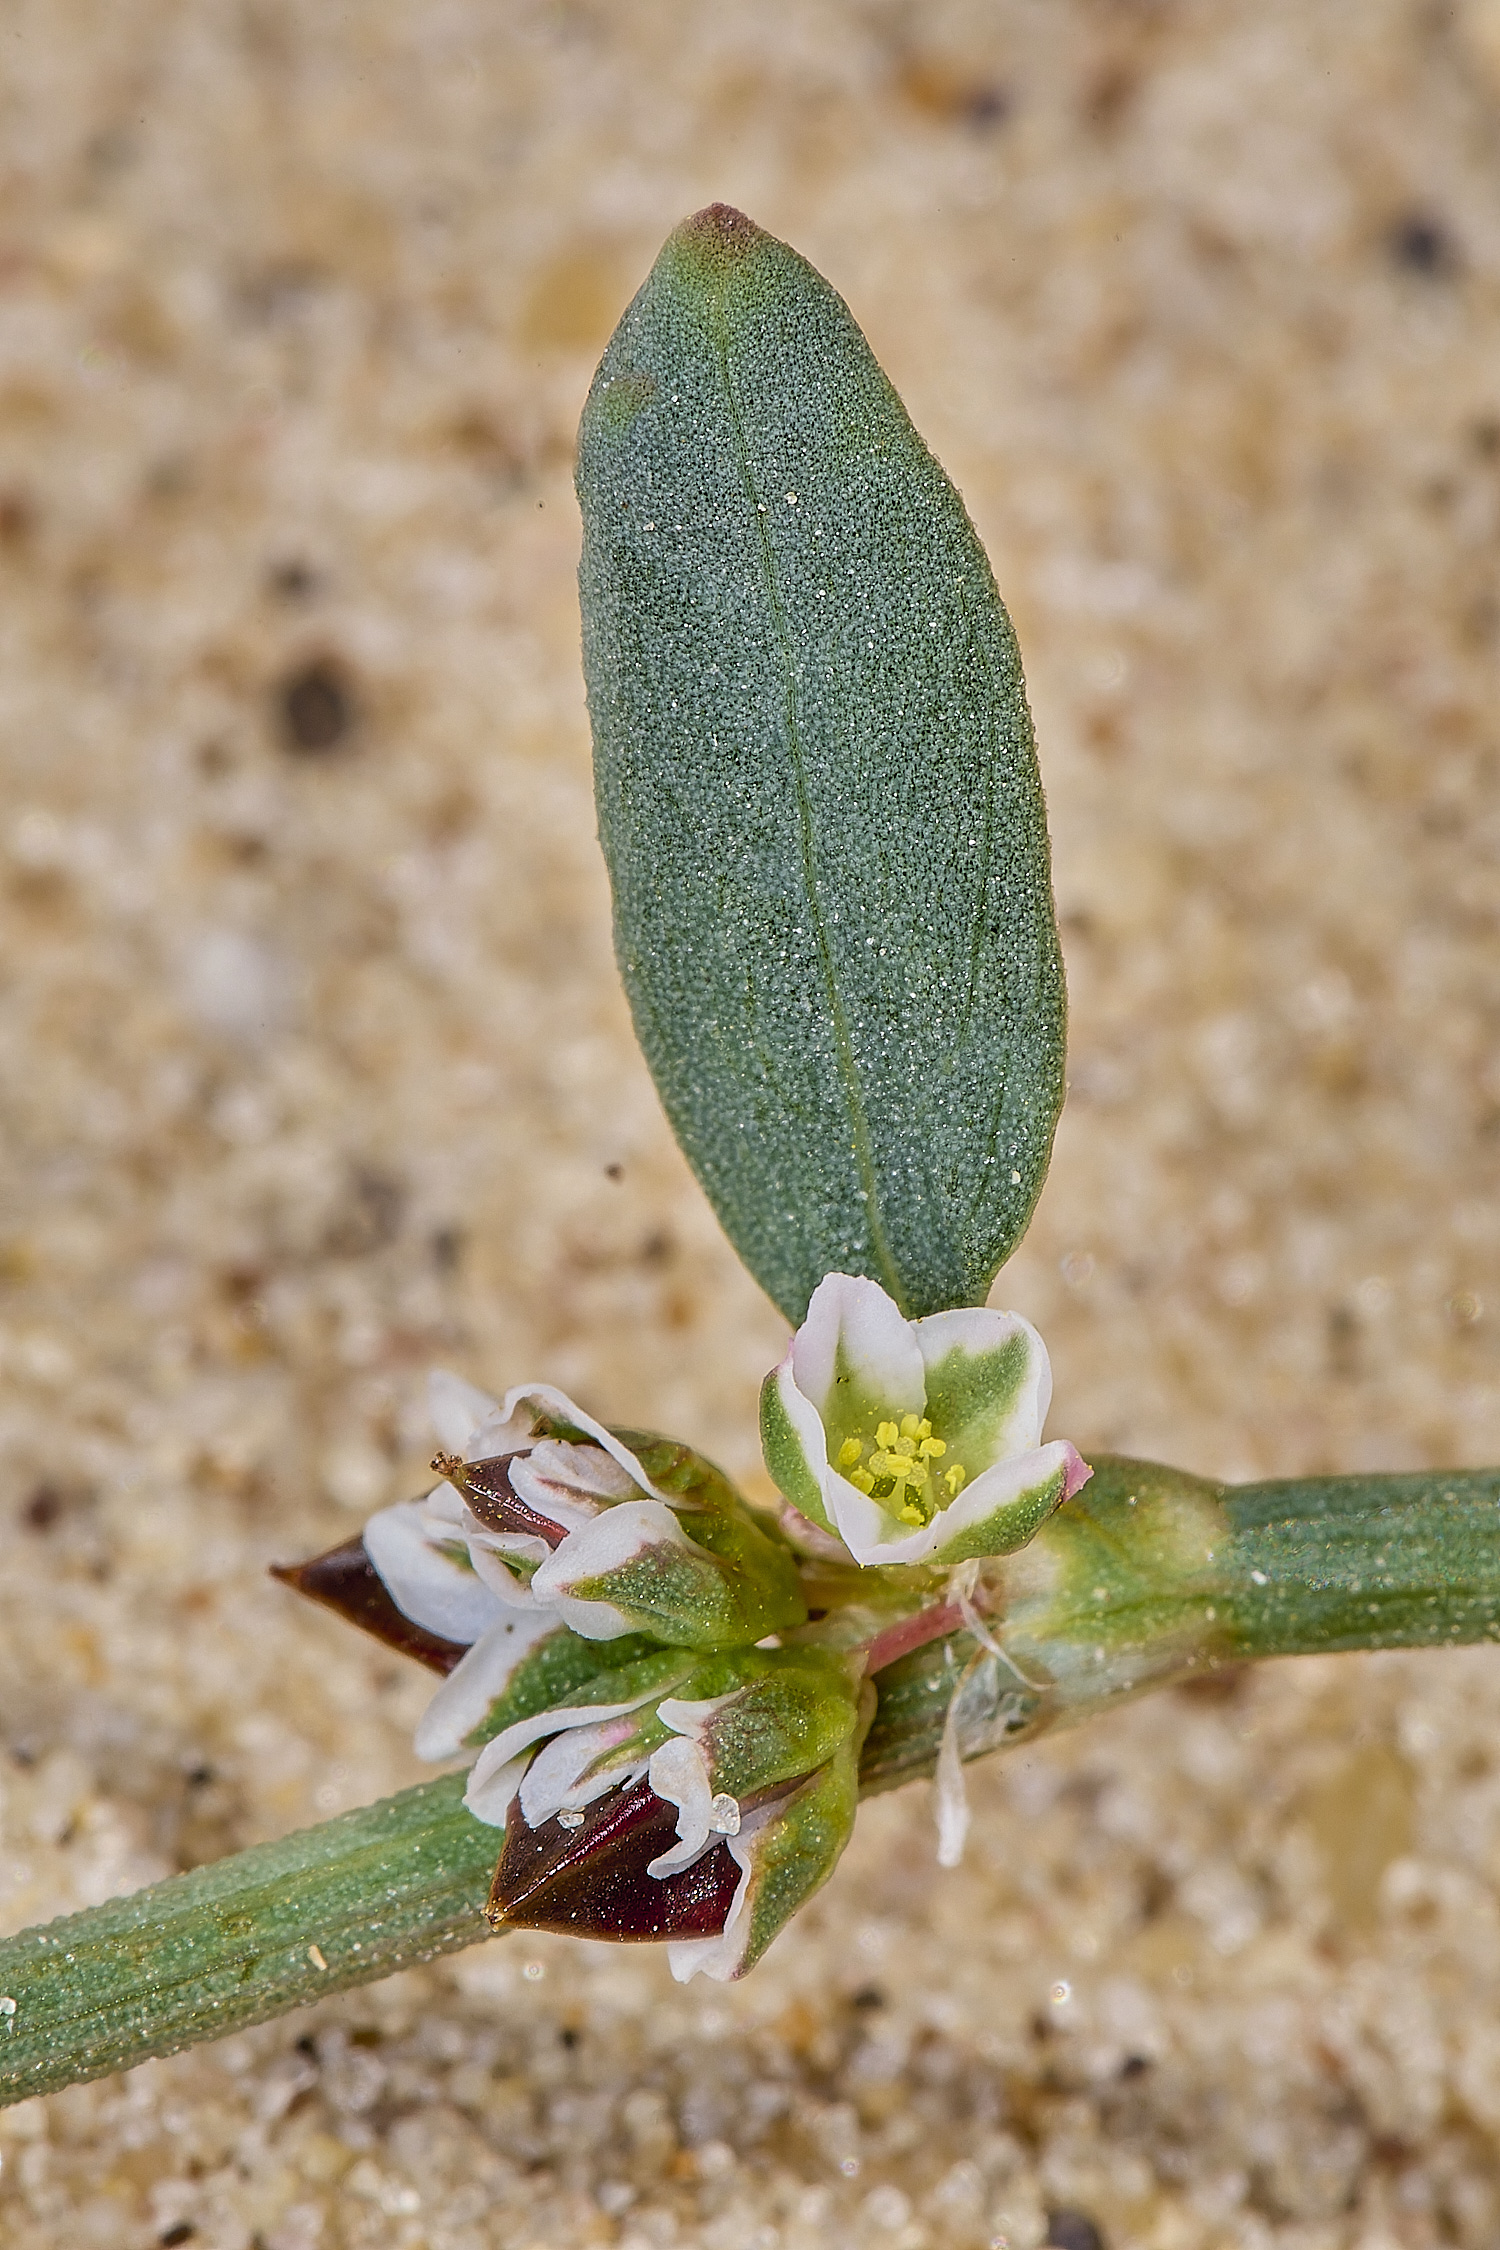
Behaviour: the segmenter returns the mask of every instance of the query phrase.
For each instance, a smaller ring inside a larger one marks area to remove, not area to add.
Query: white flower
[[[467,1498],[445,1481],[422,1500],[392,1505],[369,1520],[362,1534],[367,1555],[402,1613],[441,1638],[472,1645],[427,1708],[416,1734],[417,1754],[433,1760],[456,1754],[487,1713],[520,1659],[547,1633],[564,1624],[586,1639],[607,1640],[633,1630],[635,1623],[611,1603],[576,1597],[570,1589],[618,1569],[651,1547],[689,1545],[680,1525],[632,1452],[558,1390],[546,1385],[518,1386],[498,1402],[449,1372],[436,1370],[429,1379],[429,1403],[435,1430],[456,1465],[480,1464]],[[592,1443],[547,1436],[548,1426],[571,1427]]]
[[[1017,1314],[960,1308],[909,1322],[879,1285],[865,1278],[830,1273],[819,1285],[783,1361],[767,1380],[762,1395],[762,1430],[767,1467],[792,1509],[817,1533],[832,1534],[858,1565],[954,1565],[971,1558],[1012,1552],[1092,1473],[1070,1443],[1040,1441],[1051,1392],[1050,1364],[1042,1340]]]

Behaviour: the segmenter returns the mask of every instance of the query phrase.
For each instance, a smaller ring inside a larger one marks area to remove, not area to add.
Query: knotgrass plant
[[[675,231],[610,343],[586,404],[579,451],[584,652],[618,957],[640,1042],[679,1140],[738,1252],[795,1330],[762,1395],[762,1437],[781,1512],[755,1511],[711,1463],[665,1436],[605,1428],[554,1388],[523,1384],[497,1401],[449,1375],[433,1379],[436,1488],[372,1518],[360,1539],[278,1575],[441,1676],[417,1748],[469,1769],[0,1944],[0,2087],[10,2101],[166,2053],[520,1925],[664,1945],[677,1976],[740,1976],[835,1865],[862,1796],[935,1773],[940,1860],[963,1848],[963,1762],[1233,1659],[1493,1639],[1500,1624],[1500,1470],[1286,1480],[1233,1487],[1043,1438],[1051,1380],[1043,1341],[1023,1318],[983,1306],[1041,1191],[1063,1092],[1065,1004],[1042,795],[1016,642],[974,529],[837,295],[803,260],[734,211],[715,205]]]

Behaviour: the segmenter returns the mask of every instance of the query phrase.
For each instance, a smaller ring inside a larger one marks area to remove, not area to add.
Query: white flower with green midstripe
[[[860,1566],[925,1565],[942,1568],[1019,1549],[1092,1472],[1068,1441],[1041,1442],[1051,1391],[1051,1364],[1037,1330],[1017,1314],[966,1307],[908,1321],[884,1290],[867,1278],[831,1273],[820,1283],[784,1359],[766,1380],[760,1406],[766,1467],[789,1505],[786,1528],[812,1546],[835,1540]]]

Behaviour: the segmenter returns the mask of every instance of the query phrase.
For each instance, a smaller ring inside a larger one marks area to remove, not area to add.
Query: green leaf
[[[613,879],[617,952],[638,1035],[677,1136],[742,1258],[792,1321],[827,1270],[878,1280],[909,1316],[979,1300],[1024,1229],[1044,1177],[1063,1089],[1065,993],[1052,909],[1044,809],[1016,642],[976,533],[839,297],[801,257],[725,206],[712,206],[676,230],[609,344],[583,415],[577,480],[585,527],[580,582],[601,836]]]

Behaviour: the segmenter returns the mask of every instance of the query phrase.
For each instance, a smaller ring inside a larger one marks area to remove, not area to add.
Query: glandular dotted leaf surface
[[[822,1274],[837,1269],[877,1279],[910,1316],[980,1299],[1025,1226],[1045,1173],[1063,1086],[1065,992],[1052,908],[1045,815],[1017,646],[977,534],[839,296],[800,256],[725,206],[712,206],[676,230],[610,342],[583,415],[577,480],[585,528],[580,583],[601,837],[613,880],[617,954],[641,1044],[676,1134],[743,1260],[789,1319],[799,1320]]]

